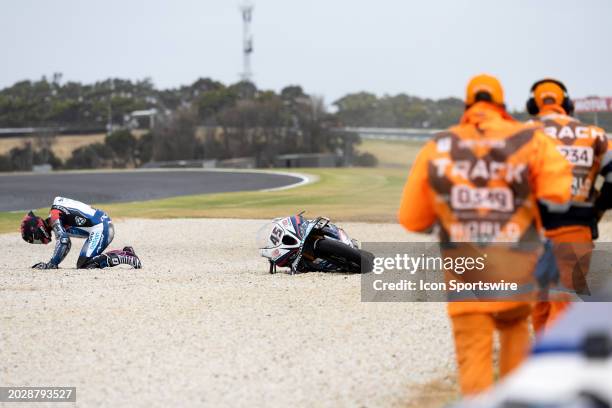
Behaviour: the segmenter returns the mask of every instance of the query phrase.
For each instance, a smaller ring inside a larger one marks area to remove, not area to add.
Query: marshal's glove
[[[50,263],[40,262],[32,266],[33,269],[58,269],[58,266],[50,262],[48,262]]]

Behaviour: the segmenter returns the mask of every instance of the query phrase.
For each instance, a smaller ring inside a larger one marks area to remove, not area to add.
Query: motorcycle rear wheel
[[[324,239],[316,240],[314,251],[315,255],[332,263],[345,272],[356,273],[365,273],[369,272],[373,269],[374,255],[366,251],[351,247],[342,242],[332,239]]]

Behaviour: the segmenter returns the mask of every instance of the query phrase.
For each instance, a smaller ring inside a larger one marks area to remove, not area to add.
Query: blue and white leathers
[[[114,230],[111,219],[105,212],[78,201],[62,197],[56,197],[51,208],[50,222],[56,237],[56,245],[53,256],[50,262],[57,265],[64,259],[70,249],[70,237],[87,238],[81,250],[77,264],[78,268],[84,267],[93,258],[101,254],[113,240]]]

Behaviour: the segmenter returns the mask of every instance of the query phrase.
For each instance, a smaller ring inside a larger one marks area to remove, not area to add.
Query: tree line
[[[202,159],[225,159],[252,156],[260,167],[272,166],[275,155],[290,153],[332,153],[352,156],[354,164],[374,164],[373,157],[354,155],[355,145],[359,143],[357,135],[332,132],[337,127],[380,127],[445,128],[457,122],[464,109],[463,101],[457,98],[429,99],[404,94],[379,96],[365,92],[351,93],[333,102],[336,112],[329,112],[320,97],[308,94],[299,86],[287,86],[279,92],[257,88],[253,83],[243,82],[227,85],[208,78],[201,78],[188,85],[170,89],[157,89],[149,79],[134,81],[115,78],[88,84],[73,81],[63,82],[61,74],[55,74],[50,78],[44,77],[37,81],[21,81],[0,91],[0,128],[38,127],[42,128],[105,129],[109,123],[114,125],[105,142],[78,148],[66,162],[62,162],[52,153],[53,134],[42,137],[43,143],[25,144],[0,158],[0,170],[23,169],[45,161],[56,167],[72,168],[93,167],[135,167],[151,161]],[[152,108],[157,110],[156,125],[146,135],[136,138],[127,130],[129,115],[132,111]],[[612,128],[612,114],[599,114],[600,124]],[[514,112],[521,119],[526,119],[524,113]]]
[[[269,103],[281,102],[295,106],[297,102],[310,97],[298,86],[288,86],[279,93],[258,89],[253,84],[241,82],[227,86],[209,78],[201,78],[188,85],[167,89],[157,89],[150,79],[135,81],[113,78],[88,84],[72,81],[62,82],[62,74],[54,74],[51,78],[44,77],[36,81],[24,80],[0,90],[0,128],[60,126],[79,128],[105,128],[109,122],[119,126],[124,125],[128,114],[136,110],[155,108],[160,112],[167,114],[182,111],[189,107],[193,110],[194,120],[201,125],[214,125],[219,122],[223,110],[254,102],[269,102],[263,109],[270,111]],[[315,108],[326,114],[326,120],[332,119],[340,126],[435,128],[444,128],[456,123],[464,108],[463,101],[457,98],[429,99],[403,94],[378,96],[367,92],[358,92],[346,95],[333,102],[336,112],[330,115],[322,105]],[[612,113],[600,113],[598,118],[602,126],[612,128]],[[287,110],[278,109],[277,125],[284,125],[287,121]],[[592,114],[581,115],[584,120],[593,121]],[[526,117],[523,111],[513,112],[519,118]]]
[[[30,143],[12,150],[0,159],[0,170],[24,170],[45,160],[56,168],[112,167],[137,167],[149,161],[204,159],[228,159],[240,157],[253,157],[258,167],[272,167],[276,155],[290,153],[330,153],[342,155],[353,154],[353,146],[359,142],[357,135],[336,133],[330,130],[338,126],[337,117],[327,111],[321,98],[305,93],[300,86],[287,86],[280,92],[259,89],[251,82],[241,82],[227,86],[219,82],[208,79],[199,79],[190,85],[168,90],[156,90],[148,79],[134,82],[116,79],[84,85],[75,82],[61,83],[61,77],[57,75],[51,80],[23,81],[0,91],[0,127],[39,127],[43,129],[63,128],[83,129],[92,128],[103,129],[110,121],[114,126],[104,142],[92,144],[75,150],[66,162],[62,162],[52,153],[53,135],[35,138],[48,141],[44,146]],[[135,137],[127,128],[130,111],[153,108],[158,112],[153,130],[143,136]],[[356,155],[354,164],[372,164],[372,157]]]
[[[116,125],[123,125],[129,113],[136,110],[155,108],[160,112],[168,113],[175,112],[191,107],[194,111],[196,121],[203,125],[215,125],[219,120],[221,111],[253,99],[270,103],[284,102],[294,108],[306,98],[310,98],[299,86],[288,86],[279,93],[257,89],[253,84],[240,82],[228,86],[208,78],[201,78],[189,85],[163,90],[156,89],[151,80],[132,81],[116,78],[85,84],[73,81],[63,82],[61,74],[56,74],[49,78],[44,77],[37,81],[21,81],[0,90],[0,128],[59,126],[79,128],[103,128],[110,122]],[[379,97],[366,91],[346,95],[333,103],[337,111],[325,119],[333,118],[339,125],[351,126],[432,128],[450,126],[460,116],[463,108],[462,101],[456,98],[448,98],[437,100],[425,99],[403,94]],[[280,124],[287,121],[285,109],[277,119]],[[326,114],[323,103],[315,108]]]

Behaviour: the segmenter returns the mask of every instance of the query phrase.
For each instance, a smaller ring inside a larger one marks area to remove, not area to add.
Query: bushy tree
[[[49,164],[54,169],[61,169],[63,166],[63,161],[56,156],[53,151],[46,147],[39,150],[35,150],[32,155],[32,161],[33,165],[40,165]]]
[[[153,140],[152,153],[153,160],[159,161],[170,160],[180,160],[197,159],[201,149],[195,135],[198,122],[197,114],[190,108],[179,109],[179,110],[160,121],[153,131],[152,142]]]
[[[129,130],[120,130],[107,135],[103,143],[97,143],[81,147],[73,151],[72,156],[66,161],[66,168],[97,168],[101,167],[110,168],[110,167],[117,168],[136,167],[152,160],[153,138],[152,133],[148,133],[137,139]]]
[[[135,150],[134,155],[137,165],[141,165],[148,162],[152,160],[153,156],[153,135],[151,132],[147,132],[136,140],[136,146]]]
[[[33,160],[33,151],[31,143],[27,142],[21,147],[15,147],[10,150],[8,155],[10,160],[11,166],[11,171],[28,171],[32,170]]]
[[[333,103],[337,108],[337,115],[341,122],[348,126],[379,126],[378,120],[376,119],[375,114],[378,108],[378,99],[376,95],[366,92],[360,92],[347,95]]]
[[[356,157],[353,164],[357,166],[364,167],[376,167],[378,164],[378,159],[372,154],[368,152],[364,152],[356,156]]]
[[[0,172],[8,172],[13,170],[11,160],[9,156],[7,155],[0,155]]]
[[[364,92],[350,94],[333,103],[337,108],[337,116],[344,126],[363,127],[398,127],[421,128],[444,128],[450,126],[458,121],[464,109],[464,103],[458,98],[447,98],[439,100],[424,99],[403,94],[391,96],[386,94],[380,98],[373,94]]]
[[[72,152],[72,156],[67,160],[66,167],[70,169],[104,168],[110,168],[113,164],[114,153],[112,149],[105,144],[99,143],[96,143],[81,147]]]
[[[215,124],[215,116],[224,109],[233,106],[239,98],[238,93],[236,89],[228,88],[223,86],[218,88],[217,88],[199,95],[195,102],[199,118],[202,123],[213,125]]]
[[[9,171],[31,171],[34,165],[50,164],[54,169],[59,169],[63,167],[63,163],[53,152],[49,147],[34,148],[32,142],[25,142],[24,145],[13,148],[5,155],[0,155],[0,172]]]
[[[134,164],[135,156],[135,151],[137,143],[136,139],[128,129],[122,129],[114,132],[106,136],[104,144],[112,150],[115,158],[113,167],[125,167]]]

